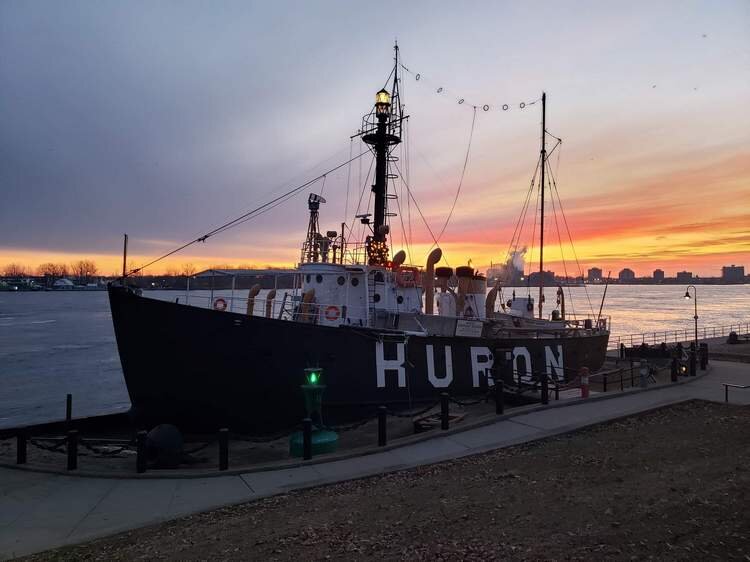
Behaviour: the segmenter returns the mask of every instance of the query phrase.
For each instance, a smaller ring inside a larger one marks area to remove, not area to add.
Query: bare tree
[[[178,277],[182,274],[181,273],[179,269],[175,267],[170,267],[165,270],[165,276],[170,277]]]
[[[188,264],[183,264],[182,269],[182,275],[187,277],[191,277],[192,276],[196,273],[196,269],[192,263],[186,263]]]
[[[71,265],[71,269],[74,275],[80,283],[88,283],[96,275],[98,270],[94,262],[89,260],[81,260],[72,264]]]
[[[3,273],[5,277],[17,278],[27,275],[25,267],[23,265],[16,263],[11,263],[4,267]]]

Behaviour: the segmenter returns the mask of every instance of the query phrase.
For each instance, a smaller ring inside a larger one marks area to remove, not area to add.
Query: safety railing
[[[649,345],[657,345],[661,343],[668,343],[689,342],[694,340],[695,336],[695,329],[687,327],[682,329],[664,330],[637,334],[617,335],[611,335],[608,344],[608,350],[618,350],[621,344],[630,347],[636,346],[645,343]],[[735,332],[739,335],[750,334],[750,323],[739,323],[721,326],[707,326],[699,327],[698,332],[698,338],[703,339],[728,336],[731,332]]]

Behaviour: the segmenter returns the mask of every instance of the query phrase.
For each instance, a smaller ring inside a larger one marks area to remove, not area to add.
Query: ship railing
[[[643,344],[654,345],[684,342],[688,343],[695,340],[695,327],[686,327],[681,329],[665,330],[632,334],[610,336],[608,350],[616,350],[620,348],[621,344],[630,347],[638,346]],[[742,335],[750,335],[750,323],[738,323],[720,326],[703,326],[698,328],[698,339],[726,337],[732,332]]]
[[[310,323],[325,323],[325,318],[335,321],[343,317],[345,321],[356,317],[358,326],[367,318],[367,310],[365,306],[349,306],[338,303],[323,303],[315,302],[303,305],[301,295],[288,292],[281,298],[269,300],[260,295],[253,298],[251,315],[284,320],[295,320]],[[243,314],[248,315],[249,298],[245,295],[228,295],[216,293],[212,295],[199,295],[191,293],[188,300],[185,296],[174,299],[179,304],[184,304],[195,307]]]

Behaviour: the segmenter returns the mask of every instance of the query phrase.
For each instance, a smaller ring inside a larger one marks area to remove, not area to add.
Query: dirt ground
[[[750,560],[750,408],[694,401],[559,437],[442,464],[298,492],[202,514],[31,557],[26,560],[131,560],[135,559],[204,560],[471,560],[606,559],[629,560]]]

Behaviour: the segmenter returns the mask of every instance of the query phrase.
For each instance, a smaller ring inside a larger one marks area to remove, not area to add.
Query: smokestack
[[[266,298],[266,317],[271,319],[273,311],[273,301],[276,296],[276,289],[271,289]]]
[[[261,289],[261,284],[256,284],[249,290],[247,302],[247,315],[253,315],[254,311],[254,306],[255,298]]]

